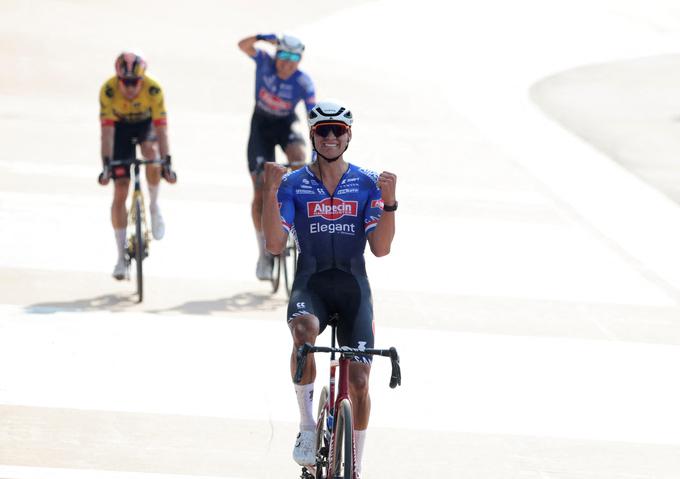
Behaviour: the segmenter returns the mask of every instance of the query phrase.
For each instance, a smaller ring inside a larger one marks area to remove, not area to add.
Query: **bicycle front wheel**
[[[316,470],[315,479],[324,479],[328,478],[328,457],[329,451],[330,433],[328,429],[328,389],[325,385],[321,392],[319,399],[315,442],[316,462]]]
[[[331,468],[333,472],[333,478],[354,479],[354,448],[353,427],[351,405],[348,399],[343,399],[337,408],[335,424],[335,433],[333,439],[333,455]]]
[[[138,302],[143,302],[143,262],[145,247],[145,240],[142,227],[142,202],[138,197],[135,202],[135,248],[136,275],[137,283]]]

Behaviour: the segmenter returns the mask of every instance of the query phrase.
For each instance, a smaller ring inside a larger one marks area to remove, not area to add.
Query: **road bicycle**
[[[121,166],[131,166],[132,176],[134,187],[131,198],[131,203],[129,208],[125,260],[127,269],[126,278],[130,279],[131,264],[134,259],[136,270],[136,280],[138,299],[139,304],[143,301],[144,288],[143,283],[143,260],[149,256],[150,235],[146,216],[146,212],[143,192],[140,181],[140,165],[157,164],[163,166],[167,164],[167,160],[158,159],[154,160],[136,159],[114,160],[109,163],[110,167]]]
[[[401,384],[401,373],[398,353],[394,347],[387,349],[358,349],[346,347],[336,347],[336,324],[331,322],[331,347],[316,346],[306,343],[297,350],[297,365],[294,381],[300,383],[308,354],[318,352],[330,353],[330,378],[328,386],[323,387],[319,400],[315,442],[316,462],[314,466],[302,468],[301,479],[356,479],[355,462],[354,433],[351,402],[349,395],[349,365],[352,358],[358,356],[382,356],[391,358],[392,371],[389,386],[395,388]],[[336,394],[336,371],[339,367],[337,390]],[[337,353],[340,359],[335,359]]]

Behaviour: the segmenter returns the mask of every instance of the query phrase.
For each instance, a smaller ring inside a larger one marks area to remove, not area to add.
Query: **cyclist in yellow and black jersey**
[[[111,212],[111,218],[118,250],[118,259],[112,276],[119,280],[125,277],[126,267],[124,255],[126,244],[127,213],[126,204],[130,180],[130,167],[110,165],[111,160],[128,160],[136,157],[136,144],[140,146],[142,156],[146,159],[153,160],[161,158],[167,160],[162,168],[158,165],[146,165],[146,177],[150,200],[149,208],[151,218],[152,234],[155,239],[161,239],[164,235],[165,225],[158,206],[158,194],[161,175],[172,184],[176,181],[176,176],[171,168],[163,92],[158,82],[146,75],[146,63],[141,56],[132,52],[122,52],[115,61],[116,75],[106,81],[100,91],[101,153],[103,168],[98,181],[105,186],[112,177],[114,181],[114,194]]]

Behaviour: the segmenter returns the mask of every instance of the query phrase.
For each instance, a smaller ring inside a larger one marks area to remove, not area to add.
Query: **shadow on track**
[[[191,301],[169,308],[149,311],[155,313],[161,313],[170,312],[195,315],[210,315],[214,313],[245,312],[254,312],[273,311],[287,305],[287,299],[282,297],[277,297],[267,293],[241,292],[225,298]]]
[[[247,312],[258,312],[273,311],[287,305],[287,299],[263,293],[242,292],[224,298],[190,301],[170,307],[144,309],[143,305],[139,305],[136,294],[122,295],[111,294],[70,301],[36,303],[26,306],[25,311],[29,314],[52,314],[60,312],[87,312],[100,311],[123,312],[134,310],[153,314],[176,313],[195,315],[209,315],[222,313]]]
[[[111,294],[98,296],[93,298],[89,298],[70,301],[37,303],[26,306],[25,311],[30,314],[52,314],[60,312],[81,312],[104,311],[124,311],[138,305],[136,294],[132,293],[128,295],[117,295]]]

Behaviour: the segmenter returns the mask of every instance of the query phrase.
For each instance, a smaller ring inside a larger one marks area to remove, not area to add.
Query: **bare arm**
[[[155,125],[155,130],[158,142],[160,158],[164,158],[169,155],[169,144],[167,130],[167,125]]]
[[[376,227],[368,236],[369,245],[372,252],[377,258],[389,254],[395,233],[395,212],[383,211]],[[396,202],[396,175],[388,172],[384,172],[379,175],[378,184],[382,193],[382,200],[385,205],[394,205]]]
[[[273,162],[266,162],[264,168],[263,204],[262,223],[265,240],[266,249],[273,254],[280,254],[284,249],[287,239],[287,233],[281,228],[281,216],[278,203],[277,192],[282,178],[286,171],[284,167]]]
[[[114,137],[114,131],[115,127],[112,125],[101,125],[101,155],[102,159],[107,158],[111,159],[113,155]]]
[[[275,45],[279,44],[275,34],[258,34],[242,39],[238,44],[239,49],[249,56],[254,57],[256,53],[255,43],[260,40],[266,41]]]

